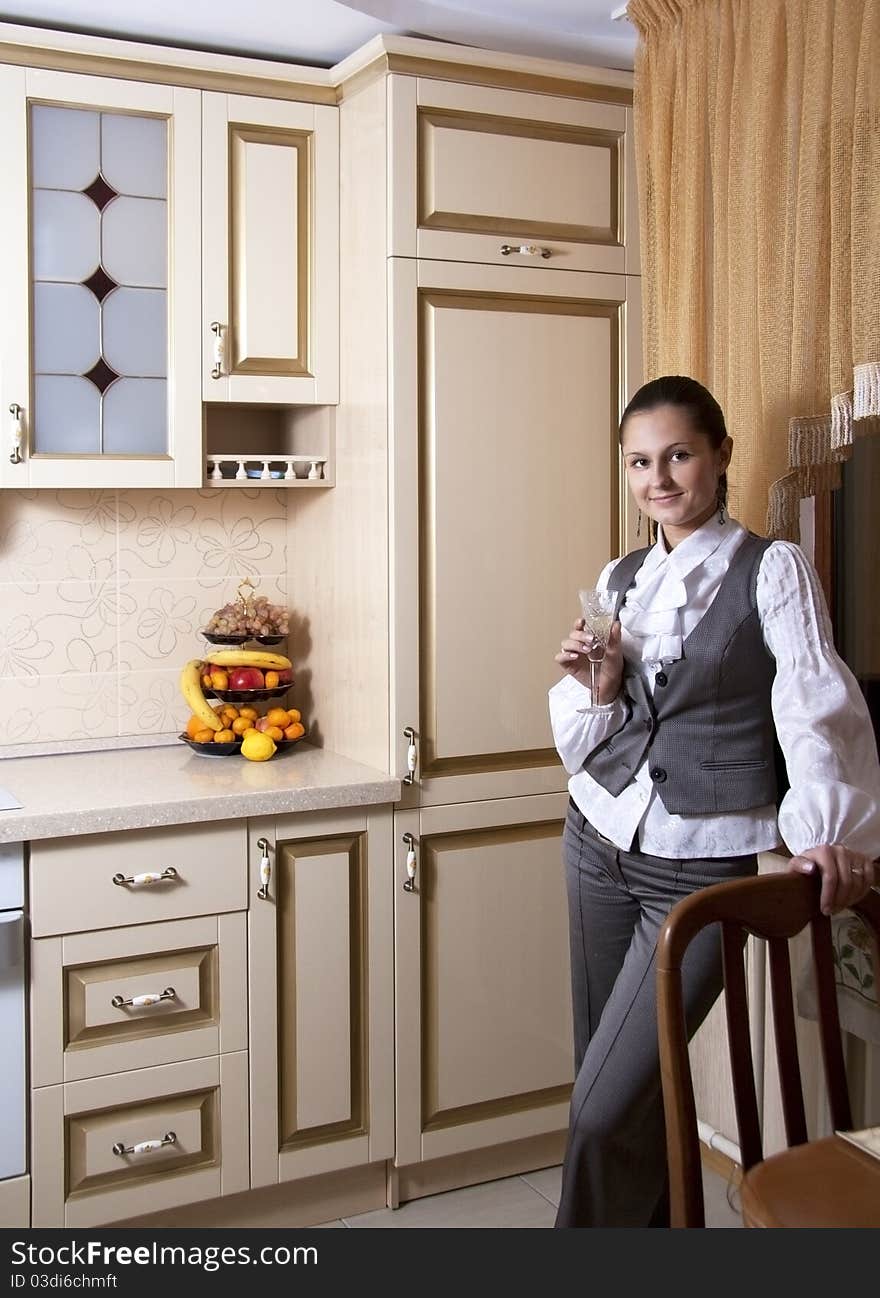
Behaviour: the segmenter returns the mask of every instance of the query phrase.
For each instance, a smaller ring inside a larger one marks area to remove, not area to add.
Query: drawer
[[[127,1074],[37,1089],[32,1092],[33,1144],[33,1226],[87,1227],[248,1189],[247,1120],[247,1051],[228,1055],[141,1070]]]
[[[246,915],[242,912],[35,940],[32,945],[31,1066],[32,1085],[40,1087],[246,1048]],[[144,1004],[142,998],[161,998]]]
[[[622,273],[627,269],[625,255],[627,182],[631,176],[629,118],[625,104],[601,103],[407,78],[408,85],[395,85],[392,98],[394,129],[392,168],[401,193],[391,225],[391,255]]]
[[[30,889],[32,935],[37,937],[247,909],[246,822],[242,820],[33,842],[30,852]],[[156,882],[137,882],[137,875],[161,875]]]

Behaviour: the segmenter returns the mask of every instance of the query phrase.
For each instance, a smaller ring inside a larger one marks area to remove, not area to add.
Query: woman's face
[[[663,527],[665,537],[673,544],[704,523],[716,510],[719,477],[729,464],[732,444],[729,436],[716,450],[707,435],[694,428],[686,411],[676,406],[664,405],[629,416],[624,426],[621,443],[629,486],[639,509]]]

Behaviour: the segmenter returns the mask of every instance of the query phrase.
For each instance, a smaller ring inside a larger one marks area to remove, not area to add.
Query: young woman
[[[753,536],[726,514],[726,472],[732,448],[721,409],[708,391],[693,379],[670,375],[641,388],[624,412],[620,433],[628,482],[639,511],[657,526],[657,543],[607,565],[596,584],[616,592],[617,615],[594,698],[590,697],[588,652],[593,641],[578,619],[555,657],[565,675],[549,693],[554,740],[571,781],[564,847],[569,904],[576,1075],[557,1227],[667,1225],[664,1125],[655,1014],[654,951],[659,928],[676,900],[705,885],[757,873],[757,853],[787,844],[791,869],[821,873],[821,908],[830,914],[862,896],[875,881],[873,859],[880,854],[880,772],[871,721],[856,682],[836,653],[817,576],[798,546]],[[689,1032],[694,1033],[722,990],[720,940],[711,928],[692,943],[683,969]],[[776,739],[786,760],[788,791],[777,784]]]

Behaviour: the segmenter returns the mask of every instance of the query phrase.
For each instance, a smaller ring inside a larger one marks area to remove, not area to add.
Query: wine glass
[[[598,686],[601,664],[605,655],[609,637],[614,618],[616,595],[615,591],[592,588],[578,591],[582,611],[585,630],[592,633],[593,639],[592,646],[586,651],[590,667],[590,677],[591,699],[594,706],[598,701]]]

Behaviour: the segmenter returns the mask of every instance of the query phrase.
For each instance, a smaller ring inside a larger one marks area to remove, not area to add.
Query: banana
[[[216,650],[206,655],[204,661],[215,666],[226,667],[252,666],[267,669],[289,669],[293,666],[290,659],[282,655],[268,652],[235,649]]]
[[[182,670],[179,683],[181,691],[193,715],[204,721],[206,728],[216,731],[222,728],[220,720],[214,711],[205,700],[201,685],[201,679],[202,659],[188,661]]]

